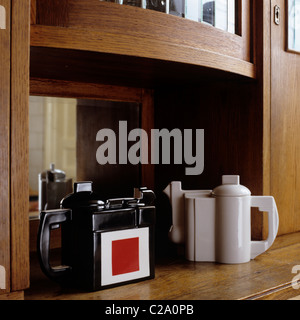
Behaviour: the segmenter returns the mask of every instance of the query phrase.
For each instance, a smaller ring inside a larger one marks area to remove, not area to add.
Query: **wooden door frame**
[[[10,134],[10,169],[11,229],[11,291],[15,291],[22,290],[29,287],[29,220],[28,216],[29,208],[28,153],[29,145],[29,123],[28,119],[29,91],[29,59],[30,37],[30,0],[12,0],[11,17],[12,15],[11,44],[11,104],[10,123],[11,127]]]
[[[1,77],[4,78],[0,88],[1,110],[1,132],[0,149],[1,153],[0,162],[1,167],[0,190],[0,216],[1,246],[0,265],[4,264],[6,275],[6,289],[1,291],[8,299],[10,295],[21,297],[24,289],[29,287],[29,227],[28,210],[29,206],[28,167],[28,108],[29,86],[29,54],[30,0],[1,0],[0,4],[4,5],[6,14],[6,29],[1,29],[1,35],[5,34],[5,43],[1,43],[1,48],[4,53],[0,58],[7,68],[1,69]]]
[[[0,5],[5,8],[6,20],[6,29],[0,29],[0,45],[1,49],[0,56],[0,64],[1,68],[0,81],[0,143],[0,166],[1,170],[0,181],[0,241],[0,265],[4,268],[5,278],[0,280],[1,281],[6,283],[0,288],[0,293],[10,292],[10,209],[10,176],[9,178],[10,164],[9,154],[10,150],[10,97],[10,61],[11,57],[10,46],[10,41],[11,35],[10,24],[11,8],[9,0],[0,0]]]

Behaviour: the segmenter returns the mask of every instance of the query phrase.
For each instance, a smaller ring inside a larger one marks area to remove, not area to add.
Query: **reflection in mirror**
[[[133,197],[133,188],[139,187],[141,166],[122,162],[101,164],[97,163],[96,154],[99,146],[103,144],[107,145],[106,141],[96,139],[98,131],[105,128],[114,131],[117,141],[109,148],[116,151],[116,159],[119,159],[119,135],[119,121],[126,122],[128,132],[140,126],[140,104],[135,102],[106,101],[102,100],[82,99],[31,96],[29,106],[29,180],[31,201],[30,206],[37,216],[39,210],[58,208],[61,199],[67,194],[72,192],[72,182],[79,181],[93,181],[93,190],[99,195],[102,200],[119,197]],[[135,142],[129,140],[127,144],[128,150]],[[126,134],[122,139],[128,139]]]
[[[39,174],[46,171],[50,171],[50,165],[54,164],[54,169],[58,169],[65,172],[66,178],[76,180],[76,99],[30,96],[29,105],[29,174],[30,200],[30,211],[36,211],[40,209],[45,209],[45,207],[41,208],[41,202],[39,209],[38,197],[40,184]],[[57,171],[51,170],[57,176],[61,173]],[[61,181],[61,176],[58,177]]]

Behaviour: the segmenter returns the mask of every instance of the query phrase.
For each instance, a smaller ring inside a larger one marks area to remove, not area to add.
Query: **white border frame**
[[[122,230],[119,231],[105,232],[101,234],[101,284],[102,286],[114,284],[127,281],[133,280],[150,276],[150,262],[149,239],[149,227],[145,228],[138,228]],[[137,271],[124,274],[116,275],[112,275],[112,241],[132,238],[139,237],[139,270]]]

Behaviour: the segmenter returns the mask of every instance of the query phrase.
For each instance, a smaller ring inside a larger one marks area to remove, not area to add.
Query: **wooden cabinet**
[[[143,176],[151,180],[159,197],[162,191],[171,180],[182,180],[184,188],[212,188],[220,183],[222,173],[240,174],[242,183],[248,186],[255,195],[264,193],[265,177],[265,167],[262,162],[266,160],[264,129],[265,124],[263,78],[264,61],[261,57],[264,49],[264,39],[260,29],[264,22],[265,4],[260,1],[237,0],[237,34],[231,34],[204,24],[150,10],[92,0],[86,1],[32,1],[31,28],[31,94],[100,99],[132,101],[129,96],[124,97],[124,93],[136,92],[142,105],[142,121],[147,127],[148,132],[153,128],[205,129],[205,166],[203,174],[199,176],[185,176],[184,166],[168,165],[142,166],[141,171]],[[253,215],[253,237],[260,239],[263,235],[263,215]],[[166,235],[171,212],[160,209],[164,212],[158,225],[165,225],[161,233]],[[79,167],[78,176],[83,179],[89,177]],[[146,89],[153,92],[145,97],[139,93]],[[80,154],[95,154],[95,149]],[[91,161],[78,157],[79,161]],[[147,101],[146,110],[142,101]],[[148,185],[148,180],[140,180]]]
[[[298,63],[299,56],[283,53],[284,22],[279,26],[273,26],[273,7],[277,2],[284,8],[284,1],[236,0],[237,34],[231,34],[204,24],[154,11],[95,0],[0,0],[6,14],[6,29],[0,23],[1,65],[0,83],[1,121],[0,161],[2,173],[0,179],[0,265],[6,269],[5,288],[1,293],[19,292],[29,285],[28,228],[28,82],[31,95],[38,95],[136,103],[139,109],[139,125],[149,133],[153,128],[205,129],[205,160],[203,173],[198,176],[185,176],[185,165],[144,164],[138,169],[139,183],[155,189],[157,196],[157,233],[162,243],[168,243],[167,235],[171,220],[170,209],[162,191],[171,180],[181,180],[185,189],[209,189],[220,184],[222,174],[240,174],[242,183],[248,187],[254,195],[273,194],[278,204],[280,219],[280,235],[300,230],[297,193],[298,188],[297,149],[297,131],[292,130],[299,125],[297,109],[297,82],[290,75],[296,76],[296,69],[292,69],[293,62]],[[77,162],[77,179],[90,179],[90,174],[85,165],[89,160],[88,155],[92,155],[95,161],[95,150],[84,142],[84,135],[78,135],[78,147]],[[253,213],[252,239],[260,239],[266,236],[267,216]],[[85,121],[84,109],[80,109],[78,122]],[[291,85],[295,94],[280,95],[282,91],[289,92]],[[119,182],[106,176],[105,182],[114,184]],[[29,78],[29,24],[30,28],[30,83]],[[163,255],[169,248],[159,247]],[[288,75],[285,71],[285,64],[290,65]],[[101,178],[93,165],[97,180]],[[290,98],[287,108],[281,106]],[[114,121],[123,120],[116,117],[111,117]],[[281,127],[287,128],[282,134]]]
[[[28,220],[28,112],[29,74],[29,1],[23,0],[8,1],[0,0],[6,22],[0,30],[0,63],[1,67],[0,82],[0,109],[1,115],[0,120],[1,124],[0,129],[0,161],[1,167],[0,190],[0,254],[1,278],[0,298],[4,296],[13,298],[22,297],[23,290],[29,286],[29,243]]]

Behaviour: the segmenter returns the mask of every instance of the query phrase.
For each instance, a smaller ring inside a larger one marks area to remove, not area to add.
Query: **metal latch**
[[[274,10],[274,23],[277,25],[281,24],[280,23],[280,7],[277,5],[275,5]]]

